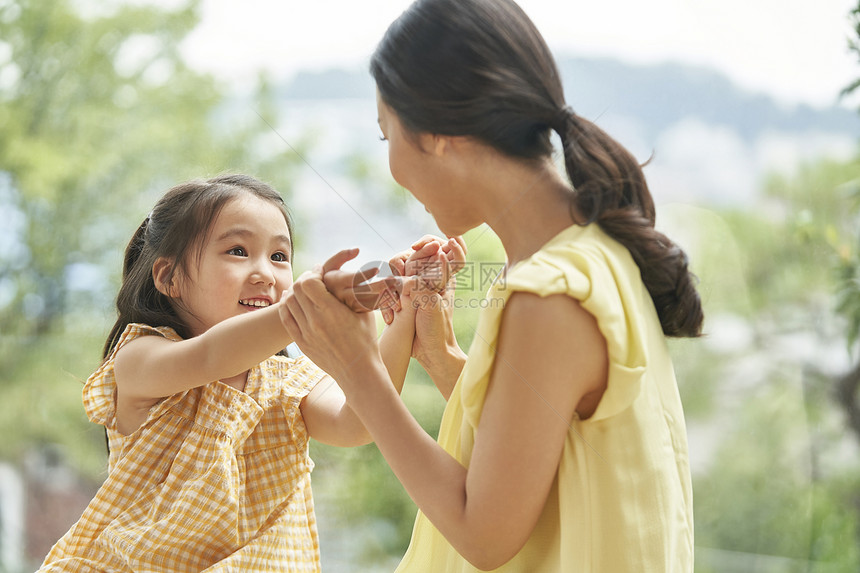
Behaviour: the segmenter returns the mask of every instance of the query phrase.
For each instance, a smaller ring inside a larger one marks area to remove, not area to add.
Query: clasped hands
[[[285,327],[305,354],[336,379],[348,375],[350,367],[363,358],[378,356],[376,325],[370,311],[380,309],[386,323],[390,324],[407,302],[416,312],[414,321],[425,325],[427,339],[445,338],[450,327],[453,292],[451,277],[464,266],[466,250],[462,237],[446,240],[427,234],[408,249],[389,260],[392,276],[379,277],[380,266],[354,272],[341,270],[342,265],[358,255],[358,249],[341,250],[323,264],[301,275],[291,290],[285,292],[280,314]],[[429,346],[416,340],[412,354],[420,360],[415,350]],[[422,338],[422,327],[411,330]]]

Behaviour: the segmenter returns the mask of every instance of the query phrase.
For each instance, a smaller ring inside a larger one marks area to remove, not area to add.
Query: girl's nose
[[[271,264],[265,262],[256,264],[251,277],[252,283],[264,283],[270,285],[274,285],[275,281],[275,275]]]

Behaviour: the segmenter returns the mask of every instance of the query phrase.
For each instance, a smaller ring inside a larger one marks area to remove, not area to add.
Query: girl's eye
[[[384,135],[380,135],[379,138],[380,141],[388,141],[388,140]]]
[[[228,251],[228,254],[238,256],[247,256],[247,254],[244,248],[240,247],[234,247]]]
[[[273,261],[280,262],[289,262],[289,258],[288,257],[285,253],[281,252],[276,252],[271,257]]]

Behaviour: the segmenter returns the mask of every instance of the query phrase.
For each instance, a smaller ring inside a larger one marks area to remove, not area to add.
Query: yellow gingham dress
[[[116,431],[114,358],[118,349],[139,336],[160,335],[172,340],[182,340],[171,328],[133,324],[128,327],[111,355],[87,381],[82,395],[89,420],[107,427],[110,446],[108,477],[79,520],[51,550],[39,571],[111,572],[320,571],[319,548],[310,483],[313,464],[308,454],[308,435],[299,407],[302,399],[326,374],[304,357],[293,359],[273,356],[250,371],[244,393],[217,381],[167,398],[152,408],[146,421],[133,433],[125,437]]]

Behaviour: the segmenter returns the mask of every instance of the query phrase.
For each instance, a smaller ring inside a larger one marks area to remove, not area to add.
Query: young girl
[[[87,380],[82,397],[90,420],[105,426],[109,441],[109,475],[80,519],[49,553],[40,571],[319,571],[319,551],[310,484],[309,436],[326,443],[348,447],[369,442],[368,433],[345,402],[341,388],[304,357],[289,359],[282,351],[291,341],[278,315],[281,294],[292,285],[293,236],[287,209],[280,195],[267,185],[247,175],[227,175],[204,181],[192,181],[170,189],[140,226],[126,249],[122,284],[117,300],[118,318],[106,342],[103,365]],[[348,300],[348,287],[368,277],[334,270],[357,253],[345,251],[325,264],[331,287]],[[410,325],[405,350],[396,351],[401,360],[387,359],[399,390],[409,360]],[[398,338],[397,325],[390,327],[382,344],[388,357]]]
[[[443,233],[453,237],[486,222],[500,238],[507,256],[506,275],[491,286],[488,297],[506,303],[484,307],[466,360],[443,320],[415,320],[417,355],[448,399],[437,444],[420,427],[401,402],[382,363],[368,316],[355,314],[326,291],[322,273],[311,273],[297,282],[281,310],[286,325],[308,356],[340,382],[348,400],[420,510],[409,549],[397,571],[624,572],[690,572],[693,568],[692,495],[684,417],[665,336],[698,337],[704,317],[684,253],[654,228],[655,208],[637,161],[607,134],[566,106],[558,71],[549,50],[531,21],[512,0],[418,0],[390,27],[370,62],[377,85],[379,122],[388,145],[391,175],[429,209]],[[561,137],[567,178],[554,167],[550,136],[553,131]]]

